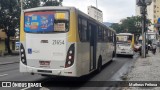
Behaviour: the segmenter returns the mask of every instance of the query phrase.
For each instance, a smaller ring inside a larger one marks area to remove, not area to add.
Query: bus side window
[[[88,41],[87,34],[87,20],[83,19],[82,19],[82,41]]]
[[[81,23],[82,23],[80,16],[78,19],[78,25],[79,37],[81,41],[82,35],[81,36],[82,29],[81,31],[82,27]]]
[[[104,29],[104,41],[107,42],[108,40],[108,34],[107,30],[108,32],[107,28],[105,31]]]
[[[98,32],[98,41],[101,41],[102,33],[101,27],[99,25]]]
[[[89,41],[88,35],[87,24],[87,20],[83,19],[85,18],[80,18],[79,16],[78,23],[78,27],[79,31],[80,41],[84,42]]]
[[[111,42],[111,31],[108,31],[108,41]]]

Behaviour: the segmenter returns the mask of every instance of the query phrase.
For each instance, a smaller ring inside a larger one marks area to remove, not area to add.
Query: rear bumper
[[[48,75],[63,76],[76,77],[80,77],[80,75],[77,75],[76,69],[72,67],[74,67],[75,66],[68,67],[70,68],[56,69],[52,69],[38,68],[28,66],[24,65],[21,61],[20,63],[20,72],[30,73],[35,74]]]
[[[124,51],[126,52],[120,51],[116,51],[116,54],[127,55],[134,55],[134,51]]]

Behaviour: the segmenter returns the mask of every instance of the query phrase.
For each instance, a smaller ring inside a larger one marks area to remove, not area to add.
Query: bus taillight
[[[65,68],[72,66],[74,62],[74,54],[75,50],[74,52],[75,49],[75,45],[73,43],[68,50],[65,64]]]
[[[23,46],[23,44],[21,44],[20,47],[20,49],[21,61],[23,64],[27,65],[26,59],[25,50]]]

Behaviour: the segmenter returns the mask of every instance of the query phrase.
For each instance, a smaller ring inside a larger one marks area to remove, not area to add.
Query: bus
[[[48,75],[61,76],[74,77],[78,77],[89,74],[94,71],[101,71],[102,65],[110,61],[114,56],[115,52],[115,48],[116,32],[112,29],[99,22],[77,9],[73,7],[45,6],[47,7],[40,7],[23,10],[21,14],[21,18],[20,41],[21,42],[20,49],[20,72],[35,74],[38,74],[43,76]]]
[[[133,56],[135,54],[134,49],[134,43],[135,45],[134,41],[135,43],[134,38],[134,34],[128,33],[118,33],[120,34],[116,34],[116,40],[117,38],[116,43],[116,53],[117,57],[119,55],[128,55]]]

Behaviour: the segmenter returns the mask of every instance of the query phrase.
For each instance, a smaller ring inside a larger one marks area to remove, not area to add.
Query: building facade
[[[0,56],[3,56],[5,51],[5,40],[7,37],[4,31],[0,29]]]
[[[88,15],[96,20],[100,22],[103,22],[103,12],[97,8],[93,6],[88,6]]]
[[[7,37],[7,36],[3,29],[0,29],[0,56],[3,56],[7,51],[6,42],[5,44]],[[10,48],[12,51],[16,51],[17,49],[16,43],[17,44],[16,42],[20,41],[19,40],[19,38],[14,37],[10,37]],[[19,51],[19,48],[18,49]]]
[[[152,25],[150,26],[149,27],[150,30],[156,31],[156,28],[154,28],[154,24],[156,24],[158,19],[159,17],[160,19],[160,0],[152,0],[152,1],[151,5],[147,6],[147,18],[151,21]],[[140,9],[140,7],[136,5],[136,14],[137,16],[141,16]]]

